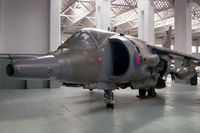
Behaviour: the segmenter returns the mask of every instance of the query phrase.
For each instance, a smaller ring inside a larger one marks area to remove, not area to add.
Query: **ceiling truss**
[[[62,0],[61,13],[61,24],[62,34],[65,34],[72,33],[82,28],[89,27],[95,27],[96,23],[95,22],[95,0]],[[111,27],[117,27],[117,31],[123,33],[129,34],[138,36],[137,35],[137,31],[138,27],[137,20],[138,20],[137,3],[138,0],[111,0]],[[174,8],[173,10],[174,4],[174,0],[153,0],[152,3],[154,5],[155,9],[154,19],[155,23],[155,28],[156,36],[159,37],[164,35],[166,35],[162,33],[165,33],[171,25],[174,29]],[[200,32],[200,0],[191,0],[192,12],[192,26],[193,34],[199,34]],[[81,6],[78,9],[77,6]]]

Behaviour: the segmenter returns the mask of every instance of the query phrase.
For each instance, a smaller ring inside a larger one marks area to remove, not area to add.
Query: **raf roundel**
[[[133,60],[133,64],[136,69],[139,69],[143,62],[141,54],[137,52],[134,52]]]

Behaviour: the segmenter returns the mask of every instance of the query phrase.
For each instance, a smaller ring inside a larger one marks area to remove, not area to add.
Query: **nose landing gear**
[[[104,101],[106,105],[106,108],[111,109],[115,108],[114,107],[114,95],[112,91],[113,90],[105,90],[104,93]]]

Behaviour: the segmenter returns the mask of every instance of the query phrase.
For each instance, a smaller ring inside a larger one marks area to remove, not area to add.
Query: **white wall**
[[[50,41],[49,46],[50,44],[49,49],[51,51],[55,51],[58,47],[60,44],[61,37],[60,34],[60,11],[61,1],[59,0],[50,0]]]
[[[60,0],[0,0],[0,53],[35,54],[45,54],[51,50],[55,50],[59,46],[60,32]],[[10,61],[4,60],[0,60],[0,89],[3,88],[40,88],[47,87],[43,84],[56,88],[60,87],[59,86],[59,82],[39,81],[34,81],[30,80],[26,81],[17,80],[13,78],[7,77],[5,70],[6,65]]]
[[[1,28],[0,26],[1,32],[0,53],[23,53],[30,54],[30,53],[34,54],[47,53],[49,50],[49,36],[50,14],[49,16],[50,10],[50,1],[48,0],[0,0],[1,4]]]

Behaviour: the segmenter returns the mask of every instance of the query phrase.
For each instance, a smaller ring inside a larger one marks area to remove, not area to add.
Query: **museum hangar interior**
[[[68,133],[101,133],[103,132],[120,133],[167,132],[180,133],[190,132],[195,133],[200,133],[200,121],[199,117],[200,113],[200,99],[199,74],[200,70],[199,63],[195,64],[196,74],[194,77],[183,81],[177,79],[173,82],[170,74],[163,77],[166,87],[162,89],[156,89],[157,96],[153,97],[138,97],[138,91],[129,87],[120,87],[114,91],[115,97],[115,108],[105,108],[104,100],[105,96],[102,90],[97,89],[93,90],[84,89],[81,85],[68,84],[58,80],[48,80],[18,79],[7,75],[6,67],[10,62],[22,60],[18,58],[28,55],[41,55],[50,54],[54,51],[75,33],[84,28],[93,28],[120,33],[120,36],[129,35],[134,36],[151,44],[162,48],[166,42],[170,40],[170,45],[169,49],[190,55],[196,58],[200,58],[200,0],[0,0],[0,133],[45,133],[49,132]],[[170,65],[170,69],[176,69],[176,65],[180,66],[182,64],[174,62]],[[41,66],[46,65],[52,60],[43,62]],[[140,59],[136,59],[136,63],[140,63]],[[43,73],[41,70],[33,73]],[[93,73],[91,69],[87,74]],[[53,70],[48,67],[48,72]],[[88,54],[84,50],[83,53]],[[99,62],[102,58],[98,58]]]

